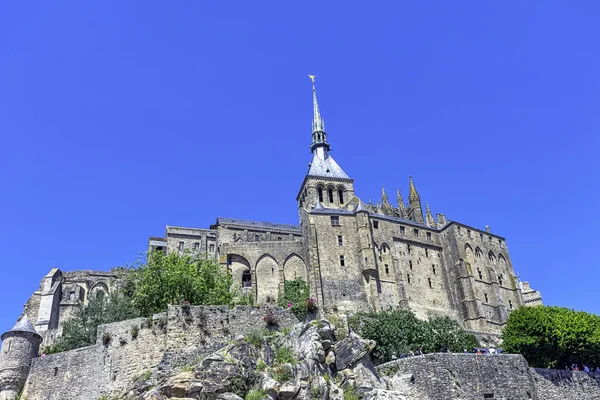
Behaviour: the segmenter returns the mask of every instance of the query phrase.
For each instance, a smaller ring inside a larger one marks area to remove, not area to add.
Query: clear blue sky
[[[297,224],[296,196],[310,160],[311,90],[307,72],[316,74],[319,100],[336,160],[356,182],[357,194],[365,200],[379,198],[382,183],[392,196],[398,185],[407,193],[409,175],[413,176],[422,200],[447,217],[480,228],[489,224],[493,232],[506,237],[515,270],[543,294],[545,303],[600,313],[597,224],[600,220],[598,166],[600,111],[600,4],[596,1],[527,1],[311,2],[210,2],[202,1],[0,2],[0,95],[1,257],[0,331],[12,326],[27,299],[50,268],[104,270],[135,261],[150,237],[163,235],[166,224],[207,228],[219,216]]]

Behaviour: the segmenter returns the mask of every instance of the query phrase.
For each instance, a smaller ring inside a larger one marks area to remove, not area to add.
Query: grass
[[[268,398],[266,393],[264,390],[260,389],[252,389],[246,394],[245,399],[246,400],[263,400]]]
[[[282,365],[279,365],[271,369],[271,373],[273,377],[277,382],[282,383],[290,380],[293,379],[293,375],[290,370]]]
[[[357,394],[353,387],[350,386],[349,388],[345,389],[343,393],[344,397],[344,400],[360,400],[360,397],[358,393]]]
[[[256,366],[256,370],[259,372],[260,372],[264,371],[267,367],[267,365],[263,359],[259,359]]]
[[[284,363],[296,364],[297,360],[294,354],[290,348],[286,346],[282,346],[277,349],[277,352],[275,356],[275,364],[286,364]]]
[[[253,329],[248,332],[244,337],[245,341],[257,347],[261,346],[264,340],[264,331],[261,329]]]

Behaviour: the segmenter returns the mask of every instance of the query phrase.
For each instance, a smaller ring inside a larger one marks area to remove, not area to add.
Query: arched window
[[[260,237],[259,235],[255,235],[254,237],[254,241],[256,242],[260,241]]]
[[[340,204],[344,204],[344,196],[343,192],[344,193],[343,189],[339,188],[341,189],[338,189],[338,194],[339,202]]]
[[[318,189],[318,200],[319,202],[323,202],[324,201],[323,198],[323,190],[320,186]]]
[[[75,291],[71,291],[69,294],[69,299],[70,301],[74,301],[75,299]]]
[[[278,237],[277,240],[278,241],[282,241],[282,237]]]
[[[102,290],[98,290],[96,293],[96,299],[101,300],[103,300],[105,297],[105,292]]]
[[[245,270],[242,275],[242,287],[251,287],[252,283],[251,273],[250,270]]]
[[[333,189],[329,188],[328,191],[328,195],[329,203],[334,203]]]

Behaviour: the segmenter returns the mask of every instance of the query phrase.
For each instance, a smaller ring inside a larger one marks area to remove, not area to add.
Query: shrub
[[[309,298],[306,303],[306,308],[307,312],[312,313],[316,312],[318,308],[317,304],[317,300],[314,298]]]
[[[273,377],[277,382],[282,383],[290,380],[293,379],[293,375],[291,371],[283,365],[280,365],[276,366],[271,369],[271,373]]]
[[[264,339],[264,333],[262,329],[253,329],[248,332],[244,337],[245,341],[259,348],[262,344]]]
[[[265,370],[267,366],[266,362],[262,359],[259,359],[256,365],[256,370],[259,372],[261,372]]]
[[[274,360],[276,364],[286,364],[284,363],[296,364],[297,362],[296,358],[293,352],[290,347],[284,346],[282,346],[278,348],[275,356],[275,360]]]
[[[263,318],[267,325],[271,327],[277,326],[278,325],[278,321],[276,316],[275,315],[272,311],[269,311]]]
[[[266,393],[263,389],[252,389],[246,394],[245,399],[246,400],[263,400],[268,398],[267,394]]]
[[[359,400],[360,398],[359,394],[358,394],[352,386],[349,386],[348,388],[344,390],[343,394],[344,400]]]
[[[132,340],[136,340],[138,338],[139,332],[139,328],[137,325],[133,325],[131,328],[130,332],[131,334]]]
[[[288,307],[293,314],[301,321],[304,321],[306,317],[307,307],[307,302],[309,298],[309,288],[307,282],[300,278],[295,279],[297,280],[289,281],[285,281],[284,288],[284,294],[278,298],[278,304],[283,307]],[[287,306],[291,304],[291,308]]]

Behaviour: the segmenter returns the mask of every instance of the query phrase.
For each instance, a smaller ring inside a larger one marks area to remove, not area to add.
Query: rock
[[[326,365],[330,366],[335,363],[336,359],[335,353],[332,351],[330,351],[327,355],[325,362]]]
[[[279,394],[280,399],[285,400],[292,400],[300,390],[300,386],[297,382],[293,381],[290,381],[283,384],[280,389]]]
[[[342,390],[335,383],[331,382],[329,385],[329,400],[344,400],[344,395]]]
[[[162,393],[168,397],[186,397],[190,386],[192,381],[196,381],[195,375],[191,372],[182,372],[175,376],[170,378],[163,384],[162,389]]]
[[[334,345],[334,349],[336,357],[336,367],[338,371],[345,369],[350,367],[364,356],[368,354],[374,348],[376,343],[372,340],[365,340],[355,334],[351,334],[349,337],[338,342]]]
[[[229,392],[227,393],[223,393],[217,396],[217,399],[220,400],[243,400],[241,397],[233,393],[229,393]]]
[[[279,384],[272,377],[265,373],[263,373],[262,378],[261,385],[261,389],[265,391],[271,397],[276,399],[278,396],[279,388]]]
[[[405,400],[408,398],[398,393],[399,392],[377,389],[366,394],[363,398],[365,400]]]

